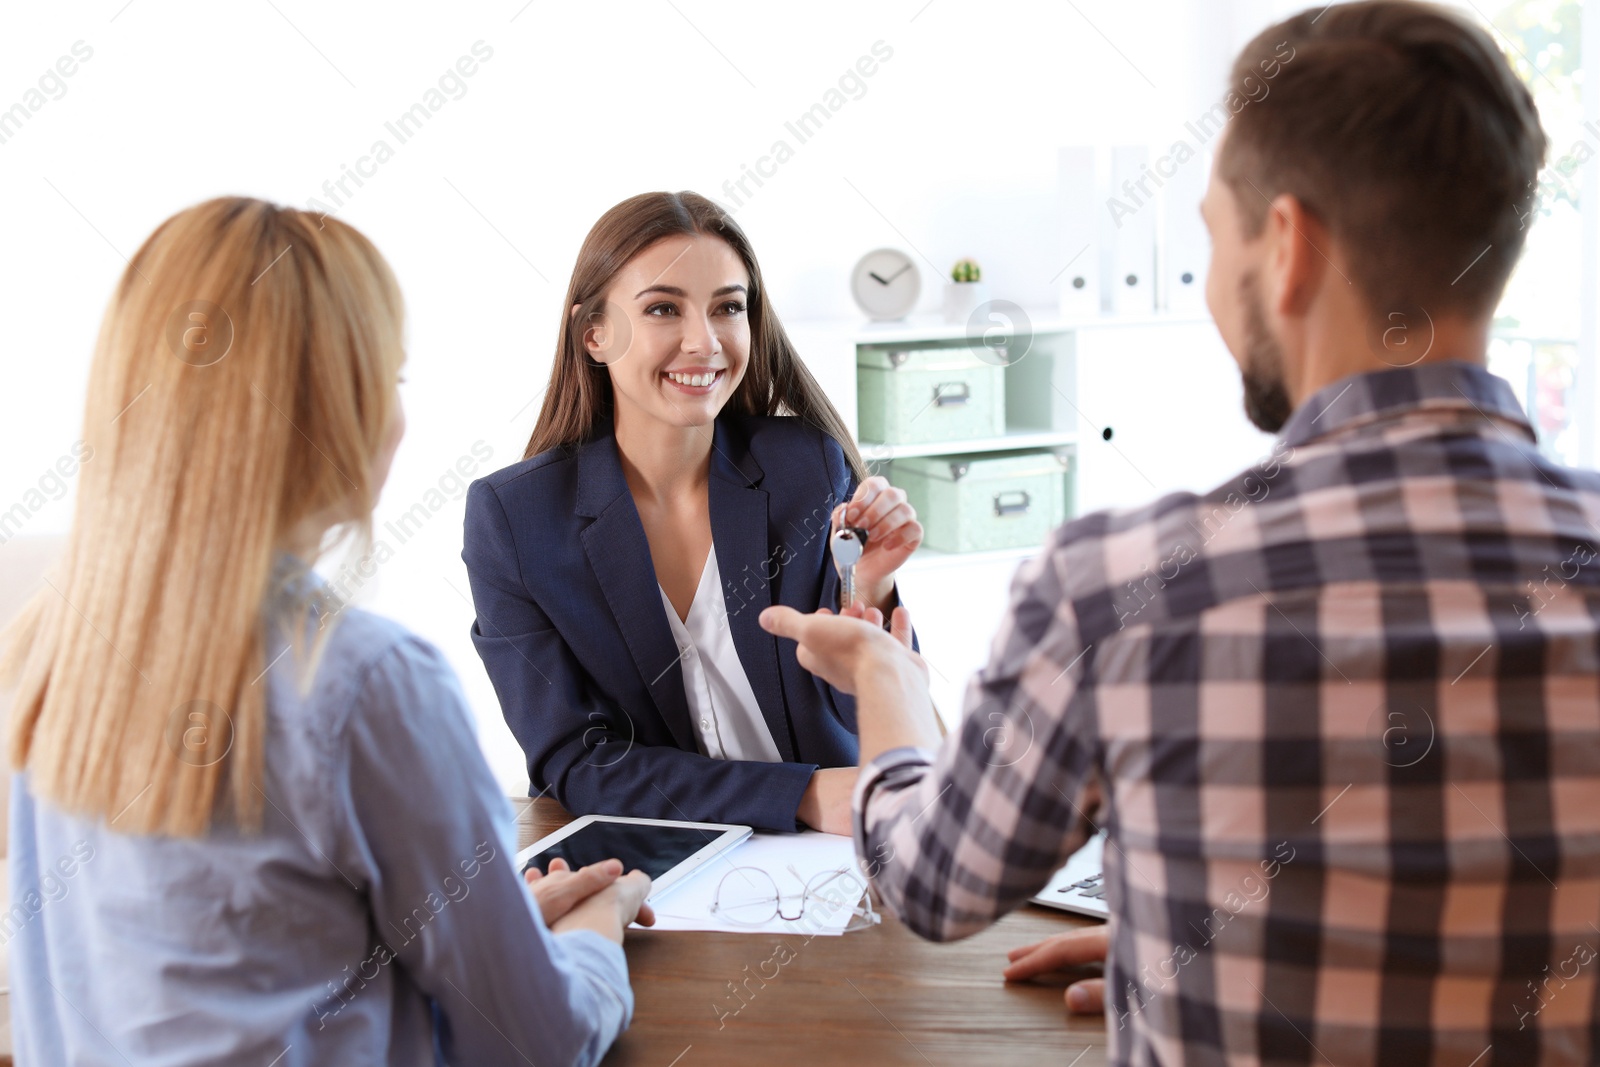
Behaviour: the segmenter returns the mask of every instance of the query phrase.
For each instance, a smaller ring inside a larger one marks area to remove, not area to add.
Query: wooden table
[[[626,950],[636,1002],[633,1023],[608,1054],[606,1064],[678,1067],[724,1064],[1053,1064],[1092,1067],[1106,1063],[1104,1018],[1071,1016],[1063,1005],[1064,980],[1053,985],[1003,982],[1007,950],[1092,921],[1028,904],[983,933],[953,944],[923,942],[889,913],[877,928],[835,937],[675,931],[629,931]],[[553,799],[513,798],[519,812],[519,849],[572,820]],[[729,984],[741,985],[737,998]]]

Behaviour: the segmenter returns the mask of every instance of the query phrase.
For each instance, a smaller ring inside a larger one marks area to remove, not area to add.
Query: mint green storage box
[[[899,459],[892,461],[890,481],[904,490],[925,529],[924,545],[934,551],[957,553],[1042,545],[1048,533],[1065,520],[1070,493],[1071,452],[1012,451]]]
[[[913,444],[980,439],[998,436],[1005,432],[1005,399],[1004,366],[982,360],[970,348],[898,349],[861,347],[857,349],[858,436],[861,441],[894,444]]]

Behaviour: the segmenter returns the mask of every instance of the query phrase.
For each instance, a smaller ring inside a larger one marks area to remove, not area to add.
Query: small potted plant
[[[951,281],[945,286],[944,307],[944,318],[947,323],[958,324],[968,321],[973,313],[988,300],[988,285],[982,281],[980,266],[971,258],[963,258],[955,263],[951,270]]]

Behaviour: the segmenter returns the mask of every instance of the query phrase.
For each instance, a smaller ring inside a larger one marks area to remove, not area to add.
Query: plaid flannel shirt
[[[923,937],[951,940],[977,931],[1028,899],[1097,827],[1106,830],[1105,877],[1112,916],[1106,990],[1110,1061],[1121,1064],[1571,1064],[1600,1062],[1600,563],[1600,474],[1561,467],[1543,456],[1509,386],[1477,366],[1454,361],[1352,376],[1307,399],[1261,463],[1206,495],[1172,494],[1141,510],[1096,513],[1065,524],[1019,573],[987,666],[971,681],[962,723],[938,752],[893,749],[866,766],[855,795],[857,850],[884,899]]]

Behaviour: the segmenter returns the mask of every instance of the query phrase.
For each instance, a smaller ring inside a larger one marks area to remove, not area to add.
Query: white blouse
[[[780,757],[732,639],[714,545],[702,572],[687,618],[681,621],[665,590],[660,590],[666,616],[679,652],[688,706],[696,728],[700,753],[719,759],[781,762]]]

